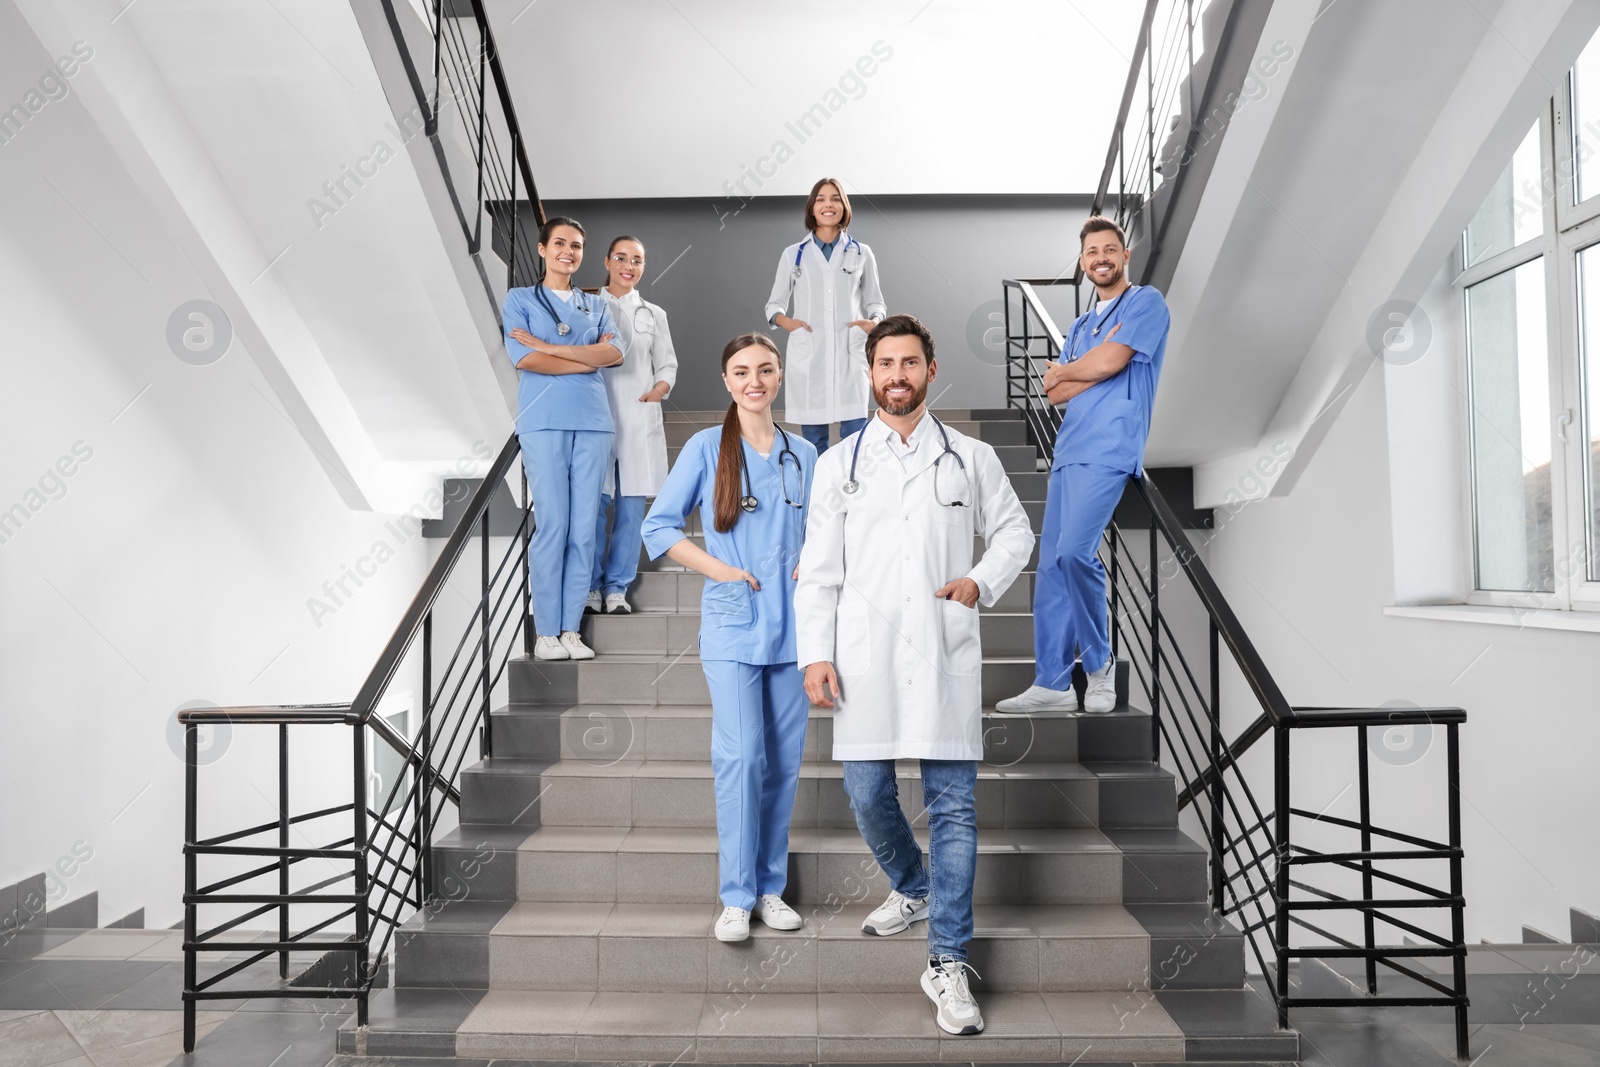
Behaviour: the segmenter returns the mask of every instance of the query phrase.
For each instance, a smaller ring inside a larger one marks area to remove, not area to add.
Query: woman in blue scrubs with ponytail
[[[537,660],[590,659],[595,655],[578,633],[590,586],[601,496],[614,430],[606,388],[598,370],[624,359],[610,312],[603,298],[576,290],[571,280],[582,262],[585,234],[581,225],[567,217],[550,218],[540,230],[538,250],[544,275],[539,285],[510,289],[502,311],[506,351],[520,374],[516,424],[536,522],[528,553]]]
[[[646,518],[642,534],[651,559],[666,556],[705,576],[699,647],[713,706],[712,755],[719,850],[719,892],[724,909],[713,931],[722,942],[746,940],[752,914],[771,929],[796,930],[802,918],[781,899],[787,880],[789,828],[810,706],[797,663],[793,581],[804,532],[817,451],[809,442],[776,426],[770,413],[783,373],[776,345],[763,334],[747,333],[731,340],[722,353],[722,378],[733,399],[722,426],[700,431],[687,441]],[[699,510],[706,548],[684,535],[688,516]]]

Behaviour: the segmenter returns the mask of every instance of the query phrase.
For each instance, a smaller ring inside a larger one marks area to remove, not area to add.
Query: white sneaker
[[[753,915],[772,930],[799,930],[803,924],[801,916],[786,904],[778,894],[764,894],[757,900]]]
[[[742,908],[730,906],[725,908],[714,927],[714,935],[720,942],[735,942],[747,940],[749,936],[750,912]]]
[[[588,614],[599,614],[602,610],[602,594],[600,590],[590,590],[587,595],[584,612]]]
[[[613,593],[606,596],[604,602],[604,612],[608,614],[622,614],[631,613],[632,609],[624,593]]]
[[[574,631],[564,631],[559,638],[559,642],[568,654],[568,657],[574,660],[589,660],[595,657],[595,651],[585,644],[578,632]]]
[[[1019,695],[999,701],[996,705],[996,711],[1004,713],[1025,713],[1039,711],[1075,711],[1078,707],[1077,695],[1073,689],[1057,690],[1037,685],[1033,685]]]
[[[911,923],[928,919],[929,898],[914,899],[892,890],[885,902],[868,915],[862,926],[863,932],[880,936],[888,936],[908,929]]]
[[[571,658],[569,651],[557,636],[541,635],[536,638],[534,650],[535,659],[548,661],[559,660],[566,660]]]
[[[1087,673],[1087,686],[1083,700],[1083,711],[1090,713],[1106,713],[1114,710],[1118,702],[1115,689],[1115,659],[1108,658],[1105,664],[1099,672]]]
[[[949,956],[941,956],[937,967],[930,963],[921,978],[922,988],[936,1006],[936,1020],[939,1027],[946,1032],[955,1035],[967,1035],[979,1033],[985,1028],[982,1016],[970,992],[966,972],[972,969],[964,962],[956,960]]]

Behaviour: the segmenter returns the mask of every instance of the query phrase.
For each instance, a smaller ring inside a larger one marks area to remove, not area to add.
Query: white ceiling
[[[1091,193],[1098,182],[1144,4],[1131,0],[1109,3],[1084,0],[887,0],[870,4],[842,0],[760,5],[743,0],[593,0],[578,5],[532,0],[486,0],[521,122],[535,143],[529,154],[546,198],[721,197],[781,141],[794,156],[744,191],[761,195],[805,193],[818,175],[830,174],[871,193]],[[818,103],[832,106],[825,124],[803,140],[788,126]]]

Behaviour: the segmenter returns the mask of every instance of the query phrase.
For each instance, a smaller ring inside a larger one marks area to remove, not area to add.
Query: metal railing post
[[[432,671],[433,615],[430,608],[424,619],[422,633],[422,674],[423,708],[419,736],[422,767],[414,771],[414,790],[418,799],[416,821],[418,833],[418,886],[419,906],[426,902],[433,889],[431,859],[433,784],[433,684]]]
[[[481,657],[482,717],[481,752],[484,759],[493,755],[491,711],[491,639],[490,616],[491,612],[490,589],[490,527],[489,522],[493,507],[491,495],[489,506],[484,509],[481,521],[481,539],[482,543],[481,562]]]
[[[198,887],[196,846],[197,840],[198,724],[190,723],[185,725],[185,772],[184,943],[183,1046],[185,1052],[193,1052],[196,1038],[196,1002],[193,995],[197,982],[197,951],[195,947],[197,932],[197,906],[195,896]]]
[[[425,136],[432,137],[438,134],[439,127],[439,115],[442,110],[441,68],[442,60],[443,0],[434,0],[434,91],[432,103],[426,104]]]
[[[1457,1056],[1462,1061],[1469,1060],[1467,985],[1465,962],[1463,883],[1461,846],[1460,761],[1458,725],[1453,722],[1447,724],[1447,763],[1450,865],[1450,890],[1452,898],[1453,983],[1457,1002],[1455,1006],[1455,1029]]]
[[[1372,825],[1370,803],[1370,786],[1368,740],[1368,727],[1362,725],[1357,730],[1358,751],[1357,756],[1359,793],[1360,849],[1365,855],[1372,851]],[[1367,955],[1365,964],[1367,988],[1370,995],[1377,994],[1377,965],[1372,953],[1375,946],[1375,917],[1371,906],[1363,909],[1363,930]],[[1362,861],[1362,900],[1370,901],[1374,899],[1373,867],[1370,858]]]
[[[1158,543],[1157,523],[1153,515],[1149,533],[1150,610],[1151,706],[1152,728],[1152,762],[1160,764],[1161,743],[1160,622]]]
[[[487,81],[485,74],[487,50],[483,37],[484,27],[478,27],[479,39],[477,161],[477,188],[474,232],[469,250],[474,255],[482,250],[482,219],[485,208],[483,195],[486,177],[487,161],[485,142],[486,110],[485,106]]]
[[[288,724],[279,724],[279,779],[278,802],[279,806],[278,843],[280,849],[287,850],[289,845],[289,801]],[[290,932],[289,904],[286,899],[279,907],[279,941],[287,943]],[[289,893],[290,863],[285,854],[279,858],[279,893],[286,898]],[[289,952],[284,950],[279,953],[280,978],[287,979],[289,970]]]
[[[529,555],[533,527],[537,517],[532,514],[532,509],[526,463],[520,463],[523,513],[521,526],[522,536],[521,576],[522,580],[524,654],[530,658],[533,654],[535,636],[531,602],[531,573]]]
[[[1226,837],[1224,822],[1224,788],[1222,762],[1224,748],[1220,723],[1220,640],[1218,627],[1214,618],[1209,623],[1209,659],[1210,759],[1213,775],[1211,794],[1211,824],[1212,874],[1211,887],[1213,906],[1220,914],[1224,911],[1224,853]]]
[[[1274,807],[1276,868],[1274,872],[1274,932],[1276,963],[1274,979],[1275,997],[1279,1029],[1288,1029],[1287,1000],[1289,993],[1289,873],[1291,804],[1290,781],[1290,732],[1287,726],[1277,724],[1274,728]]]
[[[370,920],[369,910],[368,821],[366,738],[364,724],[358,721],[352,727],[353,749],[353,843],[354,854],[356,967],[357,997],[357,1026],[366,1026],[368,1022],[368,990],[374,976],[369,958]]]

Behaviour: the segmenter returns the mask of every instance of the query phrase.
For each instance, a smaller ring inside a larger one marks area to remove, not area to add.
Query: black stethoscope
[[[556,333],[560,336],[564,337],[571,332],[571,328],[557,313],[549,298],[546,286],[542,280],[536,287],[536,296],[549,316],[556,324]],[[571,289],[572,295],[572,306],[587,316],[594,313],[581,290],[574,285]]]
[[[939,465],[947,455],[954,458],[961,472],[963,479],[969,487],[971,483],[963,459],[951,446],[946,429],[938,418],[929,411],[928,416],[934,422],[940,433],[943,446],[941,453],[935,460],[933,466],[934,493],[936,503],[942,506],[957,507],[967,506],[964,501],[957,499],[947,503],[941,499],[939,491]],[[860,484],[856,477],[856,468],[862,442],[865,436],[865,429],[857,434],[857,439],[853,448],[849,477],[842,487],[844,493],[852,495],[859,489]]]
[[[787,468],[784,460],[792,460],[799,480],[804,485],[803,469],[797,455],[792,451],[787,433],[780,427],[776,427],[783,440],[783,446],[779,456],[780,477],[784,502],[794,508],[801,508],[803,504],[792,499],[787,490]],[[744,464],[745,495],[740,499],[740,507],[747,513],[755,512],[759,505],[759,500],[754,494],[750,475],[749,464]]]
[[[858,256],[861,255],[861,246],[855,238],[846,234],[847,242],[842,254],[847,257],[841,264],[841,270],[847,274],[853,274],[855,268],[849,264],[848,253],[853,245],[856,249]],[[804,247],[814,242],[815,238],[809,238],[798,245],[794,264],[792,270],[792,278],[798,280],[803,275],[802,262]]]
[[[1135,289],[1140,287],[1130,285],[1120,294],[1103,315],[1098,316],[1098,323],[1091,331],[1091,337],[1098,336],[1104,327],[1109,323],[1117,308],[1125,297]]]

